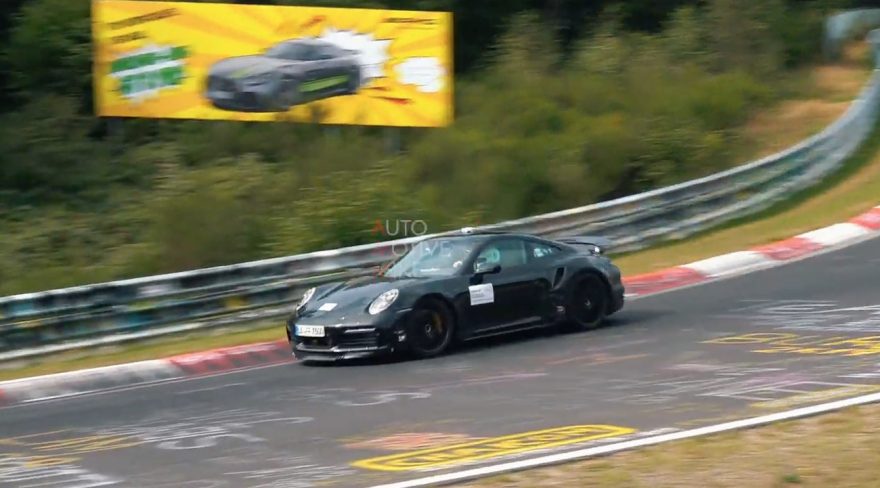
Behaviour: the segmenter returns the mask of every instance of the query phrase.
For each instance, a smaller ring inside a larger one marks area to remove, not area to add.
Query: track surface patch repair
[[[8,406],[0,411],[0,486],[78,487],[107,486],[198,488],[260,488],[357,487],[378,485],[522,459],[651,437],[880,391],[880,280],[876,279],[880,258],[880,238],[786,265],[630,301],[606,328],[587,333],[556,335],[529,334],[472,345],[436,360],[311,367],[289,362],[253,369],[218,371],[190,358],[178,358],[183,368],[195,364],[199,375],[106,392]],[[799,241],[770,250],[786,258],[800,255]],[[692,272],[664,275],[669,282],[690,282]],[[218,361],[244,365],[248,359],[224,357]]]

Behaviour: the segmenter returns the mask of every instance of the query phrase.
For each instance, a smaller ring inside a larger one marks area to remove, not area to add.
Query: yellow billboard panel
[[[94,77],[96,113],[100,116],[255,121],[291,121],[333,124],[421,127],[443,127],[452,121],[452,14],[439,12],[118,0],[93,0]]]

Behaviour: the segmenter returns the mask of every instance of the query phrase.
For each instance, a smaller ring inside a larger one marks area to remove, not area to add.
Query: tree
[[[8,87],[18,96],[25,99],[50,93],[75,97],[80,100],[82,108],[91,109],[91,60],[90,3],[85,0],[33,0],[23,5],[9,34],[9,40],[3,52],[4,67],[8,73]]]

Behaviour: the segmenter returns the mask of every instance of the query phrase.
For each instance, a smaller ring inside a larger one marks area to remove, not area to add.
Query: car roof
[[[447,238],[477,238],[481,240],[487,240],[494,237],[510,237],[528,239],[536,239],[546,241],[546,239],[533,234],[505,231],[500,231],[473,229],[465,228],[460,231],[446,234],[442,234],[432,237],[432,239]]]
[[[292,38],[281,42],[287,44],[302,44],[314,46],[336,46],[333,43],[326,41],[314,38]]]

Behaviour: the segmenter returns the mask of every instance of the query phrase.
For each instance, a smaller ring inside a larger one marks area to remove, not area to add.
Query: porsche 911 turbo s
[[[234,57],[218,61],[209,70],[205,87],[205,96],[215,107],[226,110],[245,112],[284,112],[297,105],[334,96],[357,93],[361,83],[361,69],[356,51],[343,49],[331,43],[312,39],[294,39],[281,42],[269,48],[263,54]]]
[[[623,308],[624,290],[620,271],[605,254],[606,241],[600,238],[576,237],[551,240],[527,234],[464,231],[460,234],[437,236],[420,241],[376,275],[325,284],[307,290],[287,322],[287,337],[294,355],[303,362],[352,359],[402,352],[416,358],[427,358],[443,354],[453,343],[534,328],[553,327],[572,330],[588,330],[600,326],[607,317]]]

